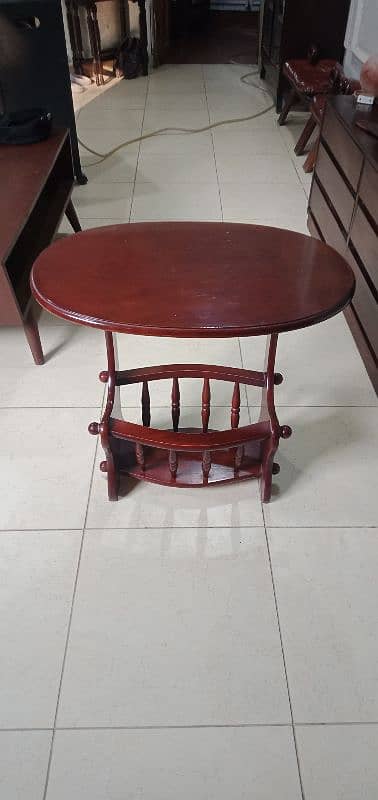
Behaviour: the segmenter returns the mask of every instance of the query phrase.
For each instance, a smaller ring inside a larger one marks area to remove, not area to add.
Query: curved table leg
[[[117,376],[118,360],[116,343],[111,332],[105,332],[106,345],[108,366],[107,371],[101,371],[99,377],[100,381],[107,384],[107,400],[105,410],[100,424],[93,422],[88,427],[89,433],[96,435],[100,434],[101,438],[101,442],[106,458],[100,465],[101,472],[107,473],[108,491],[109,500],[118,501],[119,483],[120,478],[117,460],[117,454],[112,447],[112,443],[116,447],[115,441],[110,434],[110,419],[112,415],[118,419],[122,419],[120,399],[120,388],[117,384]]]
[[[282,375],[274,372],[275,361],[278,338],[278,334],[272,334],[267,337],[267,343],[264,370],[265,374],[265,385],[262,391],[262,395],[260,415],[259,421],[266,421],[270,423],[271,436],[264,445],[262,455],[261,490],[262,502],[267,502],[271,499],[272,479],[273,474],[278,474],[280,469],[278,464],[274,464],[274,457],[278,447],[280,437],[284,438],[288,438],[292,432],[289,426],[280,426],[275,409],[274,396],[274,386],[280,384],[283,379]]]
[[[116,455],[112,449],[109,429],[110,419],[112,415],[119,419],[122,419],[121,405],[120,400],[120,387],[116,383],[116,374],[118,366],[117,344],[112,332],[105,332],[108,367],[107,374],[107,401],[105,411],[100,425],[101,443],[106,456],[106,471],[103,463],[101,469],[107,473],[108,489],[108,494],[109,500],[118,500],[119,482],[120,478],[118,468]],[[105,377],[101,372],[100,374],[100,381]]]

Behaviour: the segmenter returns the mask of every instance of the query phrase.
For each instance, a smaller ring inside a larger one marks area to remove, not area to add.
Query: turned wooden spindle
[[[143,381],[142,390],[142,396],[141,400],[142,404],[142,420],[143,426],[148,427],[150,426],[151,417],[150,410],[150,397],[148,383],[147,381]]]
[[[176,451],[170,450],[169,453],[169,466],[172,478],[175,479],[176,477],[178,465],[178,460]]]
[[[210,403],[211,399],[210,384],[209,379],[205,377],[203,380],[202,401],[202,425],[203,433],[207,433],[208,429],[210,414]]]
[[[231,419],[231,426],[233,429],[238,428],[239,424],[240,414],[240,387],[238,382],[235,381],[233,394],[232,398]]]
[[[242,445],[236,449],[234,466],[235,472],[239,471],[241,467],[244,455],[244,446]]]
[[[145,463],[144,450],[143,445],[137,442],[135,444],[136,459],[138,464],[143,471],[145,470]]]
[[[172,383],[171,405],[172,411],[172,415],[173,431],[176,432],[178,431],[179,422],[180,414],[180,397],[179,382],[177,377],[174,377]]]
[[[211,452],[209,451],[204,451],[203,453],[202,460],[202,464],[203,480],[204,484],[208,484],[208,479],[211,466]]]

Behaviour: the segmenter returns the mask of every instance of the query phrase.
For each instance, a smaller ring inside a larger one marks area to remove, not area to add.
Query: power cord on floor
[[[96,151],[87,145],[78,137],[79,144],[89,152],[99,158],[99,160],[91,164],[85,166],[90,167],[100,164],[123,148],[131,145],[160,135],[172,133],[193,134],[202,133],[224,125],[236,124],[244,122],[250,121],[264,115],[273,109],[275,104],[273,103],[261,111],[248,116],[223,120],[215,122],[200,128],[193,129],[189,129],[178,127],[167,127],[134,138],[121,143],[104,154]],[[266,94],[269,94],[268,90],[252,82],[246,80],[246,78],[256,75],[258,71],[254,70],[253,72],[249,72],[240,77],[240,81]]]

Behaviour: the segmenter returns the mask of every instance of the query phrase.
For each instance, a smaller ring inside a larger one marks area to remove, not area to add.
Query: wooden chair
[[[349,95],[360,88],[360,82],[347,78],[343,75],[339,74],[334,83],[334,91],[327,94],[319,95],[314,97],[311,103],[310,110],[310,116],[294,149],[296,155],[303,155],[306,146],[316,126],[320,129],[322,120],[325,110],[327,101],[329,94],[342,94]],[[303,166],[304,171],[308,173],[312,172],[315,164],[318,142],[318,136],[308,154]]]
[[[104,85],[104,76],[102,66],[102,53],[101,38],[97,15],[97,0],[66,0],[67,18],[73,58],[73,66],[77,74],[82,74],[84,58],[79,10],[82,6],[85,10],[93,64],[93,73],[97,85]],[[145,0],[131,0],[138,3],[139,9],[140,38],[143,50],[143,74],[148,75],[147,30]],[[119,0],[119,8],[121,32],[121,41],[126,37],[127,29],[126,0]],[[116,52],[112,52],[113,57]]]
[[[317,49],[313,46],[310,50],[308,59],[294,59],[286,62],[283,67],[283,74],[290,85],[290,90],[278,119],[278,125],[284,125],[288,115],[295,101],[299,99],[308,106],[314,96],[328,93],[332,71],[337,65],[336,59],[318,59]]]

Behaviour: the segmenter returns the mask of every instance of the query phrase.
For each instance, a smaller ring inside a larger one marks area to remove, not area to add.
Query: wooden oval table
[[[352,299],[354,288],[354,273],[338,253],[323,243],[295,232],[261,226],[220,223],[167,223],[128,224],[93,229],[56,242],[40,255],[33,268],[31,282],[33,294],[42,307],[61,318],[106,331],[107,370],[100,372],[100,380],[107,383],[107,403],[100,423],[91,422],[89,432],[100,436],[106,459],[99,466],[107,474],[109,500],[118,499],[120,473],[170,486],[197,486],[260,477],[263,501],[270,500],[272,476],[280,470],[274,459],[280,438],[291,436],[291,428],[279,424],[274,403],[274,385],[282,383],[282,375],[274,371],[278,334],[319,323],[341,311]],[[232,337],[268,335],[264,369],[259,371],[199,364],[176,364],[125,370],[118,369],[114,332],[162,337]],[[172,430],[161,430],[151,427],[149,382],[171,378]],[[203,378],[199,429],[180,429],[180,379]],[[211,381],[230,381],[230,425],[227,430],[215,431],[210,428]],[[261,387],[262,393],[260,417],[257,423],[239,427],[240,401],[240,384]],[[120,386],[141,383],[142,426],[123,420],[120,408]]]

